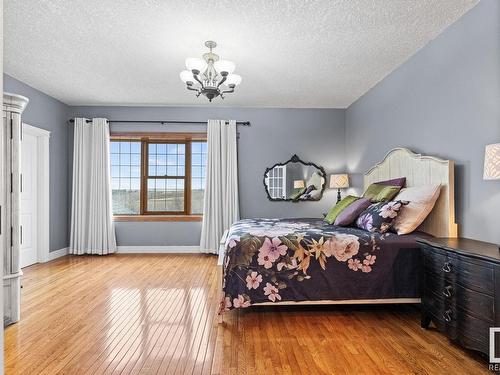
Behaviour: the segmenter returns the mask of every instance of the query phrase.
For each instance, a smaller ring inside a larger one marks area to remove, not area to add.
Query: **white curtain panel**
[[[76,118],[74,125],[73,176],[72,183],[72,206],[70,248],[70,254],[94,254],[105,255],[116,251],[116,242],[114,226],[112,219],[112,209],[109,152],[109,126],[107,120],[102,118],[95,118],[88,124],[84,118]]]
[[[236,121],[230,120],[228,124],[223,120],[208,120],[207,139],[208,143],[207,158],[206,179],[202,227],[200,246],[202,252],[217,254],[220,240],[225,230],[229,228],[239,217],[238,179],[237,162],[237,140]]]

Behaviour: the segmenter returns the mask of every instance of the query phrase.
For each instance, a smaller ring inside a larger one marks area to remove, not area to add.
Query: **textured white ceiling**
[[[358,98],[476,4],[479,0],[334,0],[309,1],[291,0],[227,0],[207,1],[185,0],[46,0],[42,1],[6,0],[4,4],[4,68],[6,73],[68,104],[200,105],[345,108]],[[215,52],[225,59],[233,60],[243,80],[236,93],[210,104],[205,98],[198,98],[186,90],[178,75],[184,67],[184,59],[191,56],[198,57],[206,51],[202,43],[209,39],[217,41],[219,45]]]

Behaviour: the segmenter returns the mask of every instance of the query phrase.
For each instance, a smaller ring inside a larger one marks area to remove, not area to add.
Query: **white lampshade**
[[[192,72],[188,70],[183,70],[180,74],[180,78],[184,83],[189,82],[193,82],[195,81]]]
[[[189,71],[196,70],[202,72],[206,69],[207,65],[206,61],[200,58],[187,58],[185,61],[186,67]]]
[[[234,72],[235,68],[235,64],[231,61],[227,60],[219,60],[214,63],[214,66],[217,72],[226,72],[230,74]]]
[[[330,188],[334,188],[339,189],[348,188],[349,186],[349,179],[347,174],[333,174],[331,175],[330,176]]]
[[[491,144],[486,146],[485,151],[484,172],[483,177],[484,180],[496,180],[500,179],[500,143],[495,144]]]
[[[233,84],[236,86],[237,86],[241,83],[242,79],[238,74],[229,74],[227,77],[226,81],[224,83],[229,86],[229,85]]]
[[[294,180],[294,188],[296,189],[303,188],[305,187],[305,183],[304,180]]]

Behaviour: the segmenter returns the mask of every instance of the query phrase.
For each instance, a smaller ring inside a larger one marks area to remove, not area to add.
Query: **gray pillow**
[[[371,204],[371,200],[368,198],[360,198],[352,203],[339,214],[335,220],[334,225],[339,226],[348,226],[354,223],[360,214],[368,208]]]

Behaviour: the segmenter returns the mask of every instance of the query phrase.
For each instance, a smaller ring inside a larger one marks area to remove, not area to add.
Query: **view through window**
[[[207,147],[206,141],[188,139],[181,141],[156,140],[148,138],[128,140],[120,139],[112,139],[110,146],[110,156],[112,187],[113,215],[179,215],[202,214],[205,183]]]

